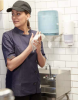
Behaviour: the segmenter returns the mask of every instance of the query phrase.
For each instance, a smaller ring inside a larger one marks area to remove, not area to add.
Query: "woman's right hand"
[[[32,34],[29,42],[29,47],[32,51],[33,50],[31,42],[32,41],[34,36],[32,32]]]

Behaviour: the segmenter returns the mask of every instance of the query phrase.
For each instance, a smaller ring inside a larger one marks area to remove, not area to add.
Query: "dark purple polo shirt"
[[[40,93],[40,78],[38,69],[37,54],[35,50],[33,53],[33,50],[30,54],[20,66],[11,72],[12,71],[7,70],[6,81],[6,88],[9,88],[13,90],[15,96],[24,96],[36,93]],[[27,47],[29,45],[29,41],[32,34],[32,32],[35,36],[36,32],[36,31],[30,29],[29,31],[29,35],[25,35],[22,33],[25,33],[21,30],[15,27],[15,28],[11,30],[4,33],[2,39],[2,49],[5,61],[5,64],[7,64],[7,58],[12,59],[12,58],[17,56],[21,54]],[[41,43],[41,51],[43,56],[45,57],[45,54],[43,48],[43,43]]]

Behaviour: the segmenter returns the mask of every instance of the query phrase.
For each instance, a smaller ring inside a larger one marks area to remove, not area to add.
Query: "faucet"
[[[53,81],[54,77],[52,75],[51,70],[51,66],[48,62],[47,64],[49,67],[49,80],[52,79]],[[46,65],[46,69],[47,71],[47,67]]]

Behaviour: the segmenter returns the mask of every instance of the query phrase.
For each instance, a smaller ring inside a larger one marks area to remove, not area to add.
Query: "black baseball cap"
[[[31,13],[31,8],[29,4],[27,2],[23,1],[16,1],[13,5],[12,7],[7,9],[7,12],[11,12],[12,10],[13,9],[17,11],[28,11],[30,15]]]

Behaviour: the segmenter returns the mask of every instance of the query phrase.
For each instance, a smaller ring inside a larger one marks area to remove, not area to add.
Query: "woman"
[[[29,21],[28,20],[30,17],[31,12],[31,8],[29,4],[27,2],[23,1],[16,1],[13,5],[13,7],[7,9],[7,12],[12,12],[12,20],[14,24],[15,28],[11,30],[4,33],[2,39],[2,48],[5,61],[5,63],[8,69],[7,68],[6,83],[6,88],[8,88],[12,89],[15,97],[15,100],[41,100],[40,89],[40,80],[38,68],[37,64],[39,64],[42,68],[45,64],[46,59],[45,54],[43,50],[43,46],[41,41],[41,37],[37,39],[39,40],[38,41],[34,41],[34,44],[32,45],[36,46],[36,50],[33,52],[32,46],[31,43],[32,40],[35,35],[40,34],[40,32],[36,32],[36,31],[30,29]]]

